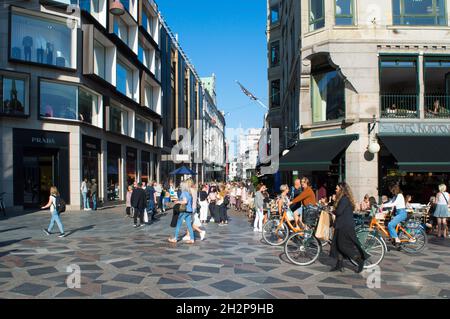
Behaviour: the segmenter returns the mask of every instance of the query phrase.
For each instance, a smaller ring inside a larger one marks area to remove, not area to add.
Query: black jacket
[[[353,228],[354,229],[355,227],[354,214],[352,206],[350,201],[345,195],[340,201],[337,207],[335,212],[336,218],[334,226],[335,226],[335,229]]]
[[[141,188],[137,188],[133,190],[131,197],[131,205],[133,208],[140,209],[144,209],[147,207],[146,192]]]

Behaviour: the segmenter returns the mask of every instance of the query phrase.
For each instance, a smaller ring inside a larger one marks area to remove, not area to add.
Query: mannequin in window
[[[53,64],[53,59],[54,45],[51,43],[47,42],[46,46],[46,50],[47,64]]]
[[[25,36],[23,39],[22,43],[24,47],[24,59],[27,61],[31,61],[31,49],[33,45],[33,38],[29,36]]]

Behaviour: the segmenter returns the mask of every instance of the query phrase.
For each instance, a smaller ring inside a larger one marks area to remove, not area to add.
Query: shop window
[[[274,41],[276,42],[271,43],[271,67],[274,67],[279,65],[280,61],[280,42],[278,41]]]
[[[335,3],[335,21],[336,25],[354,25],[354,0],[336,0]]]
[[[276,80],[271,82],[271,107],[280,107],[281,103],[280,94],[280,80]]]
[[[106,79],[106,47],[104,46],[99,42],[95,40],[94,41],[94,73],[104,79]]]
[[[127,135],[128,135],[128,112],[119,108],[115,107],[110,107],[109,114],[109,131],[120,134]]]
[[[277,4],[270,8],[270,18],[271,24],[275,24],[279,22],[280,15],[279,10],[279,5]]]
[[[421,26],[426,25],[447,25],[446,12],[445,0],[393,0],[393,21],[394,25],[417,25]]]
[[[99,114],[99,96],[90,92],[83,88],[76,85],[45,81],[40,81],[40,116],[44,118],[53,118],[80,121],[95,125],[97,123],[92,119]]]
[[[139,141],[146,143],[146,139],[147,123],[143,120],[137,117],[136,116],[135,127],[135,138]]]
[[[380,93],[381,113],[382,117],[395,117],[416,118],[419,114],[418,110],[419,100],[418,74],[417,63],[417,56],[380,56]]]
[[[120,199],[120,190],[119,175],[120,169],[121,149],[121,145],[108,142],[107,147],[107,181],[108,189],[107,196],[109,201],[115,201]]]
[[[13,115],[26,115],[29,113],[28,104],[28,80],[24,78],[15,77],[15,76],[0,75],[0,95],[1,97],[0,112],[4,114]]]
[[[324,27],[325,25],[324,0],[309,0],[309,19],[310,31],[312,31],[320,29]]]
[[[313,115],[313,122],[323,122],[325,121],[341,119],[345,117],[345,85],[343,77],[340,71],[334,70],[314,73],[311,75],[312,81],[312,102],[311,100]]]
[[[67,26],[67,22],[63,22],[45,18],[28,15],[16,12],[13,12],[11,18],[11,49],[10,56],[12,59],[67,68],[75,68],[76,66],[72,54],[73,50],[72,43],[73,30]]]

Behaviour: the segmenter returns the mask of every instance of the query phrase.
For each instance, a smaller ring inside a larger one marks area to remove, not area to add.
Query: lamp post
[[[369,138],[368,151],[372,154],[378,154],[381,148],[376,138],[372,139],[372,133],[376,127],[377,123],[375,114],[371,123],[368,123],[368,132]]]

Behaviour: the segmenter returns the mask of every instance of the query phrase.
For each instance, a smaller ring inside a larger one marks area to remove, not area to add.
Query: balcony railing
[[[381,118],[418,118],[419,116],[418,103],[419,99],[419,95],[392,94],[380,94],[381,112]]]
[[[425,95],[425,118],[431,119],[434,118],[438,119],[443,118],[450,118],[450,95]]]

